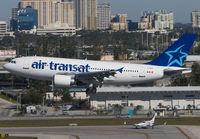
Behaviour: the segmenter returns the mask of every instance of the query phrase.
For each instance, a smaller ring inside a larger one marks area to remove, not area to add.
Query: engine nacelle
[[[65,88],[70,87],[73,85],[75,85],[75,77],[74,76],[66,75],[55,75],[54,78],[54,83],[55,87],[61,88]]]

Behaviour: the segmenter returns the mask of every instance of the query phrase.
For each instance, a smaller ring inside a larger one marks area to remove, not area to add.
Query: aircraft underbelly
[[[121,74],[121,73],[119,74],[114,75],[116,76],[111,76],[108,78],[104,78],[103,84],[114,85],[120,85],[137,84],[144,83],[149,81],[153,81],[158,79],[162,77],[160,76],[145,76],[147,75],[142,76],[138,74],[131,74],[125,73]],[[54,71],[48,71],[42,70],[38,72],[33,70],[34,71],[28,72],[30,73],[26,75],[26,77],[35,79],[44,80],[53,80],[54,75],[55,75],[58,73]]]
[[[122,85],[133,84],[138,84],[147,82],[156,80],[162,77],[153,77],[155,76],[149,77],[141,77],[138,75],[131,75],[133,76],[127,75],[122,76],[124,75],[121,76],[112,77],[108,78],[105,78],[103,83],[105,84],[116,85],[114,84],[118,85]]]

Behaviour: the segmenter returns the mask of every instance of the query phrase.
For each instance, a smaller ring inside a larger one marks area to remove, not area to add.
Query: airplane
[[[53,82],[53,87],[58,88],[85,88],[87,94],[96,93],[97,87],[101,87],[103,85],[131,85],[152,82],[159,79],[165,78],[166,76],[170,76],[190,73],[192,68],[182,68],[184,62],[197,36],[196,34],[185,34],[158,57],[150,62],[142,64],[136,64],[126,63],[98,61],[86,60],[70,59],[60,58],[47,57],[35,56],[22,57],[13,59],[10,62],[3,65],[4,69],[12,73],[29,79],[48,80]]]
[[[154,115],[152,119],[149,121],[144,121],[140,123],[132,125],[135,126],[136,130],[138,128],[146,128],[150,127],[154,128],[155,119],[156,115]]]

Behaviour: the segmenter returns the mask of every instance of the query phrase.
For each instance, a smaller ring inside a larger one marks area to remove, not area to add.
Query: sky
[[[190,23],[190,15],[191,11],[198,10],[200,10],[200,0],[98,0],[98,3],[107,2],[111,2],[111,13],[113,14],[120,13],[124,13],[128,14],[128,19],[130,19],[136,22],[139,21],[141,14],[142,11],[150,10],[153,11],[164,9],[168,11],[173,11],[174,13],[174,18],[175,22]],[[0,21],[2,20],[9,21],[9,20],[11,16],[11,8],[13,7],[17,7],[17,2],[18,4],[19,0],[0,0]]]

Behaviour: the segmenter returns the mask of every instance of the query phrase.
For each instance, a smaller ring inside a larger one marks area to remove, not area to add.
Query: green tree
[[[196,86],[200,85],[200,65],[198,63],[194,63],[192,67],[192,75],[190,79],[191,86],[192,85]]]
[[[41,104],[42,103],[42,99],[43,95],[40,93],[39,93],[34,89],[30,89],[27,93],[27,94],[22,95],[22,104]]]
[[[66,94],[65,92],[62,98],[62,102],[65,103],[71,103],[73,99],[72,98],[70,94],[70,93],[67,92]]]
[[[181,77],[175,80],[172,84],[174,86],[189,86],[187,85],[195,86],[199,86],[200,84],[200,66],[199,64],[195,62],[192,67],[192,73],[184,75],[181,75]]]
[[[43,94],[47,92],[47,81],[35,80],[31,79],[33,80],[30,80],[30,89],[35,89],[36,91],[37,92],[41,94]]]
[[[68,89],[62,89],[62,94],[63,94],[62,98],[62,102],[65,103],[71,103],[73,100],[72,95],[71,97],[70,93]]]

